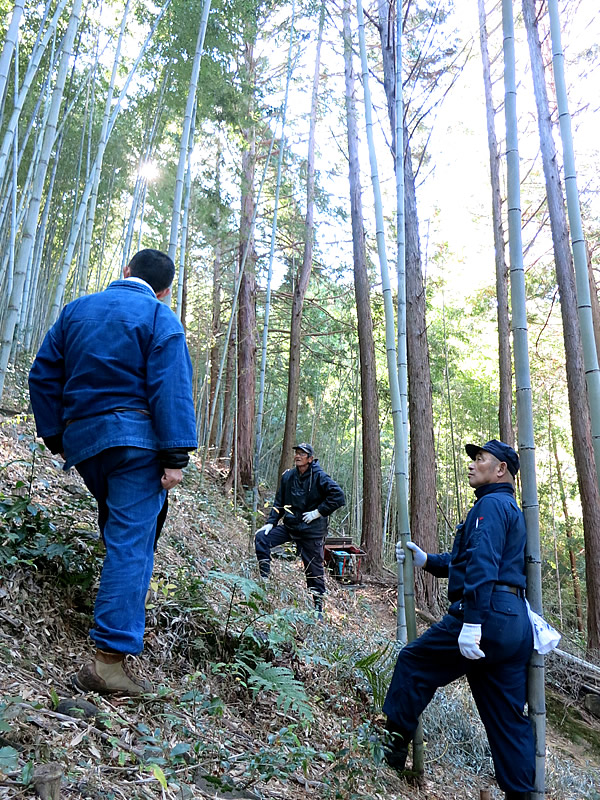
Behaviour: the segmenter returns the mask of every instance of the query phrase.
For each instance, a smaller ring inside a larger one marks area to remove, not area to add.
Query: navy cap
[[[513,448],[501,441],[494,439],[481,446],[472,444],[465,445],[465,449],[467,454],[471,459],[475,459],[476,455],[481,451],[489,452],[499,460],[506,463],[508,470],[513,477],[516,476],[520,466],[519,457]]]
[[[310,456],[314,456],[314,451],[312,446],[308,443],[301,443],[294,446],[293,450],[300,450],[306,453]]]

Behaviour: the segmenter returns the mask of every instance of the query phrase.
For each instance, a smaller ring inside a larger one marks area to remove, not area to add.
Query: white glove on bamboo
[[[303,513],[302,518],[304,522],[308,524],[320,517],[321,515],[317,508],[315,510]]]
[[[427,561],[427,553],[420,548],[413,542],[407,542],[406,547],[413,552],[413,562],[415,566],[420,567],[424,567]]]
[[[468,659],[475,660],[486,656],[479,646],[481,639],[481,624],[474,624],[464,623],[458,638],[458,643],[461,654]]]
[[[264,533],[266,536],[272,530],[273,526],[273,524],[268,523],[263,526],[257,530],[255,535],[257,535],[260,533]]]
[[[397,562],[401,565],[404,564],[405,558],[405,553],[401,542],[397,542],[395,548],[395,553]]]

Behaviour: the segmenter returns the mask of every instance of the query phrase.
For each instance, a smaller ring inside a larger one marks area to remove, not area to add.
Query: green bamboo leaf
[[[156,764],[151,764],[149,768],[153,775],[158,780],[161,785],[163,789],[167,789],[167,781],[164,773],[162,769]]]

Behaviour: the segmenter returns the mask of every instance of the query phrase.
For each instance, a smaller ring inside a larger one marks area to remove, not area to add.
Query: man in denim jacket
[[[62,453],[65,470],[74,465],[98,503],[98,521],[106,550],[90,635],[97,648],[94,659],[84,665],[72,679],[81,690],[136,695],[153,688],[143,678],[133,675],[124,663],[126,655],[142,652],[145,623],[145,598],[152,573],[157,522],[162,525],[167,491],[181,482],[189,451],[197,447],[192,387],[192,367],[181,322],[162,301],[169,293],[174,274],[173,260],[159,250],[147,249],[138,252],[124,269],[124,278],[111,283],[105,291],[82,297],[68,304],[47,334],[33,364],[29,378],[30,395],[38,433],[53,453]]]
[[[482,446],[466,445],[466,451],[471,460],[468,472],[469,484],[475,490],[476,500],[463,523],[458,526],[451,553],[427,554],[411,541],[407,546],[412,551],[414,564],[436,576],[448,578],[449,610],[442,620],[400,651],[383,709],[388,718],[388,737],[385,756],[389,765],[399,771],[404,769],[409,743],[413,736],[420,715],[438,689],[465,674],[488,736],[497,779],[508,800],[527,800],[534,787],[535,757],[532,727],[524,712],[527,695],[527,667],[533,648],[532,631],[525,603],[525,559],[526,531],[524,517],[514,498],[514,478],[519,468],[519,459],[513,448],[496,439]],[[404,553],[400,544],[396,546],[398,561],[403,563]]]

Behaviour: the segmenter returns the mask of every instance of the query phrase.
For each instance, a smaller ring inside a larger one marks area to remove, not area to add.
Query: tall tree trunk
[[[592,314],[594,334],[596,345],[596,349],[600,354],[600,303],[598,297],[598,292],[592,264],[592,258],[589,247],[587,247],[588,276],[590,289],[590,298]]]
[[[242,182],[240,233],[238,256],[239,269],[242,271],[238,303],[237,330],[238,340],[237,355],[238,373],[237,409],[233,456],[229,475],[226,484],[229,488],[235,481],[235,472],[237,468],[239,484],[251,488],[253,480],[253,468],[256,364],[256,295],[254,234],[253,227],[255,204],[254,184],[256,161],[256,129],[252,121],[253,97],[256,78],[256,62],[254,56],[254,41],[249,41],[245,47],[245,69],[251,94],[248,117],[249,127],[242,133],[246,145],[242,157]],[[244,256],[247,251],[245,263]]]
[[[315,151],[315,139],[320,71],[320,57],[325,16],[325,3],[322,3],[315,59],[311,105],[307,162],[307,204],[305,222],[305,237],[303,259],[295,285],[292,304],[288,375],[288,385],[285,422],[278,476],[282,474],[292,463],[292,449],[295,443],[298,412],[298,404],[300,381],[301,331],[303,304],[311,273],[314,233]]]
[[[406,155],[404,164],[405,184],[406,252],[407,352],[409,392],[410,448],[410,488],[411,534],[415,542],[427,552],[435,552],[439,549],[436,520],[436,490],[435,453],[432,399],[432,390],[426,320],[426,297],[423,283],[415,186],[410,145],[405,128],[406,144]],[[434,613],[439,611],[439,584],[426,570],[416,570],[415,590],[418,604]]]
[[[350,0],[344,0],[343,15],[347,130],[349,161],[349,173],[355,291],[357,312],[360,361],[363,467],[362,544],[367,553],[365,569],[372,571],[380,570],[382,559],[381,535],[382,529],[381,454],[379,431],[379,414],[372,315],[370,304],[370,284],[367,272],[358,144],[359,140],[355,99],[355,78],[352,53],[352,37],[350,23]]]
[[[510,339],[510,326],[508,302],[508,270],[505,255],[504,233],[502,219],[502,204],[500,180],[500,156],[495,127],[495,114],[492,90],[492,85],[484,0],[478,0],[481,50],[486,108],[486,116],[492,195],[492,212],[496,273],[496,288],[498,331],[499,397],[498,415],[500,439],[514,447],[514,432],[512,418],[513,393],[512,384],[512,365]]]
[[[213,264],[212,307],[210,362],[210,393],[209,408],[212,408],[219,370],[219,336],[221,329],[221,241],[220,233],[218,231]],[[216,444],[218,424],[218,415],[214,414],[209,439],[209,447],[214,448]]]
[[[233,407],[234,389],[235,363],[237,348],[237,336],[235,326],[233,326],[229,337],[229,341],[226,342],[227,352],[225,368],[225,375],[223,397],[222,423],[220,440],[219,445],[219,458],[227,458],[231,453],[233,433]],[[237,282],[238,277],[236,273],[233,281]]]
[[[560,462],[555,438],[551,430],[552,446],[557,473],[557,478],[565,522],[565,528],[574,596],[578,631],[584,633],[584,625],[582,607],[581,587],[577,567],[573,543],[572,520],[568,510],[566,495]]]
[[[586,578],[588,613],[587,626],[589,651],[600,651],[600,492],[598,486],[592,441],[592,432],[580,328],[578,323],[576,290],[563,195],[553,134],[534,0],[523,0],[523,10],[528,39],[534,84],[542,156],[557,278],[559,288],[565,350],[567,381],[573,446],[583,517],[586,559]]]
[[[437,533],[435,458],[431,378],[425,314],[425,293],[423,285],[415,185],[408,132],[404,127],[405,148],[404,169],[405,195],[406,292],[406,331],[410,437],[410,527],[412,539],[427,552],[436,552],[439,548]],[[385,92],[394,148],[396,127],[395,106],[394,26],[389,0],[379,0],[379,29],[382,48]],[[415,597],[417,605],[434,613],[439,612],[439,591],[436,579],[422,570],[415,570]]]

